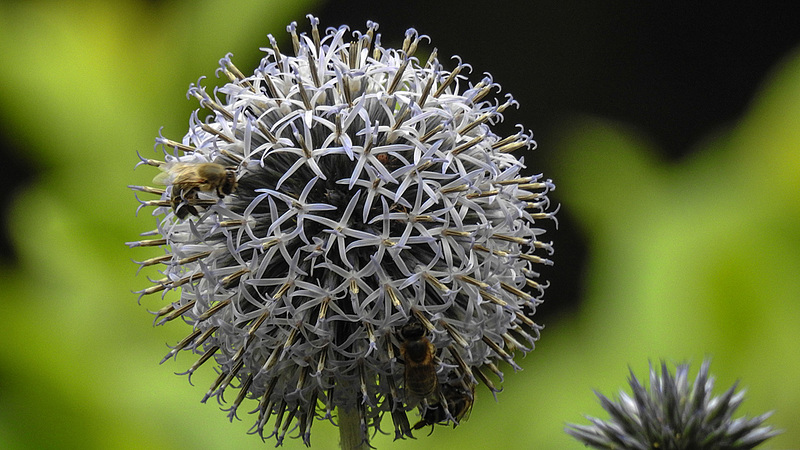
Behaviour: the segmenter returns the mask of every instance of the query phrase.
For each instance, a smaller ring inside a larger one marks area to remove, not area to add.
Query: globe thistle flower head
[[[710,361],[705,360],[694,382],[690,384],[688,376],[689,365],[678,365],[674,376],[670,373],[666,363],[662,362],[660,373],[657,368],[650,367],[650,386],[646,389],[631,371],[629,382],[633,396],[621,391],[616,402],[598,393],[602,406],[612,417],[607,421],[587,416],[592,425],[569,424],[566,432],[588,446],[601,449],[709,449],[752,449],[780,432],[770,427],[761,425],[772,413],[768,413],[752,418],[733,418],[734,413],[744,399],[745,391],[736,392],[736,383],[721,396],[711,396],[715,379],[708,374]]]
[[[157,200],[140,200],[141,208],[153,206],[158,228],[130,246],[159,246],[164,254],[141,262],[141,266],[159,266],[164,276],[139,293],[143,296],[178,291],[179,298],[155,313],[159,324],[182,318],[193,330],[170,351],[165,360],[183,350],[201,355],[186,373],[190,376],[203,364],[213,360],[220,373],[202,400],[215,398],[224,404],[226,391],[239,389],[227,412],[232,420],[245,398],[256,399],[254,432],[281,443],[292,426],[307,445],[314,418],[334,419],[337,411],[355,410],[365,437],[389,413],[397,439],[412,435],[406,412],[418,407],[422,424],[456,423],[469,412],[478,383],[499,392],[490,375],[501,377],[500,360],[516,369],[513,354],[531,350],[542,328],[531,319],[545,289],[535,267],[550,264],[551,243],[543,241],[541,223],[555,221],[547,196],[554,184],[540,175],[523,175],[524,161],[511,153],[536,147],[531,134],[523,129],[504,137],[492,131],[507,109],[517,104],[510,95],[495,98],[501,87],[487,75],[473,85],[466,77],[469,67],[457,60],[453,70],[445,70],[434,51],[423,61],[414,55],[425,37],[409,29],[401,49],[382,48],[377,24],[368,21],[366,32],[350,32],[346,26],[320,32],[317,19],[311,17],[311,34],[298,33],[294,22],[289,27],[294,57],[280,49],[274,37],[254,75],[245,76],[226,55],[217,73],[230,81],[210,94],[199,82],[188,90],[209,116],[192,115],[188,132],[180,142],[159,136],[164,160],[142,158],[142,164],[160,168],[156,181],[166,187],[133,186],[134,191],[158,196]]]

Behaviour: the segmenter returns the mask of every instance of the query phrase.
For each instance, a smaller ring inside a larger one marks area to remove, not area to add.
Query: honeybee
[[[390,155],[386,153],[381,153],[376,155],[376,159],[389,171],[393,171],[403,166],[403,162],[398,158]]]
[[[190,203],[197,198],[197,192],[215,192],[219,198],[232,193],[237,186],[235,167],[226,167],[216,163],[176,163],[168,168],[164,175],[153,180],[172,184],[171,206],[179,218],[184,219],[190,214],[198,216],[198,210]]]
[[[435,354],[435,346],[427,339],[425,327],[417,320],[413,319],[399,329],[399,333],[403,341],[400,347],[400,351],[404,364],[404,378],[406,391],[413,400],[435,400],[439,389],[439,385],[434,362]]]
[[[463,420],[468,418],[474,403],[475,397],[475,383],[469,383],[469,391],[461,385],[448,384],[442,384],[442,396],[452,417],[454,429]],[[413,426],[413,430],[417,430],[429,425],[442,424],[446,424],[448,421],[447,413],[440,403],[428,408],[425,412],[421,420]]]

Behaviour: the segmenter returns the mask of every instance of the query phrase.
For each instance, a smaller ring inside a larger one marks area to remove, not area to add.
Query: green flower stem
[[[368,436],[363,433],[360,417],[357,408],[352,408],[346,409],[340,406],[338,415],[339,419],[340,445],[342,450],[364,450],[369,448]]]

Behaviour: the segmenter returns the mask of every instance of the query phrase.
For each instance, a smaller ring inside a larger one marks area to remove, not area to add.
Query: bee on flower
[[[179,141],[157,137],[164,159],[142,159],[142,164],[160,168],[170,176],[160,178],[166,187],[132,186],[141,195],[156,195],[156,200],[140,200],[141,208],[152,207],[157,229],[129,246],[160,246],[164,253],[139,264],[159,267],[163,277],[139,292],[141,296],[179,292],[178,298],[155,313],[159,324],[181,318],[192,330],[170,350],[165,360],[183,350],[199,355],[186,374],[190,376],[210,360],[220,373],[202,398],[223,401],[225,391],[238,391],[227,412],[232,421],[245,399],[255,400],[253,432],[281,443],[292,428],[307,445],[315,418],[340,418],[350,410],[365,439],[388,412],[398,439],[412,435],[407,414],[412,411],[425,424],[459,422],[472,407],[476,385],[498,393],[493,377],[501,377],[500,361],[516,369],[514,353],[531,351],[541,328],[532,318],[545,290],[536,267],[551,264],[552,244],[542,238],[555,213],[547,198],[554,184],[539,174],[530,174],[515,152],[534,149],[532,134],[521,127],[509,136],[497,135],[494,128],[509,107],[518,105],[510,95],[496,97],[500,87],[488,74],[474,84],[467,79],[469,66],[457,60],[452,70],[444,69],[435,51],[420,57],[417,46],[427,37],[409,29],[400,49],[382,47],[377,23],[369,22],[364,33],[343,27],[320,31],[317,18],[310,17],[310,33],[299,33],[294,22],[288,28],[293,52],[285,52],[271,35],[264,59],[252,75],[244,75],[226,55],[217,73],[230,81],[210,94],[199,83],[188,90],[208,116],[193,114],[187,134]]]

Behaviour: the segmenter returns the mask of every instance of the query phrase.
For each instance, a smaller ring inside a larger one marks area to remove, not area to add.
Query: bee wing
[[[162,171],[154,177],[152,181],[154,184],[163,185],[167,185],[169,180],[170,176],[169,172],[166,171]]]
[[[172,184],[171,183],[175,176],[175,173],[180,170],[180,167],[186,164],[174,163],[162,163],[158,168],[162,171],[153,178],[153,184],[164,185]]]
[[[181,184],[203,184],[208,182],[207,178],[199,176],[195,170],[193,164],[183,163],[178,163],[165,167],[159,167],[162,171],[153,178],[153,182],[160,185]]]
[[[203,177],[193,172],[183,172],[178,174],[175,174],[172,180],[172,185],[197,186],[203,185],[209,182],[209,180],[207,177]]]

